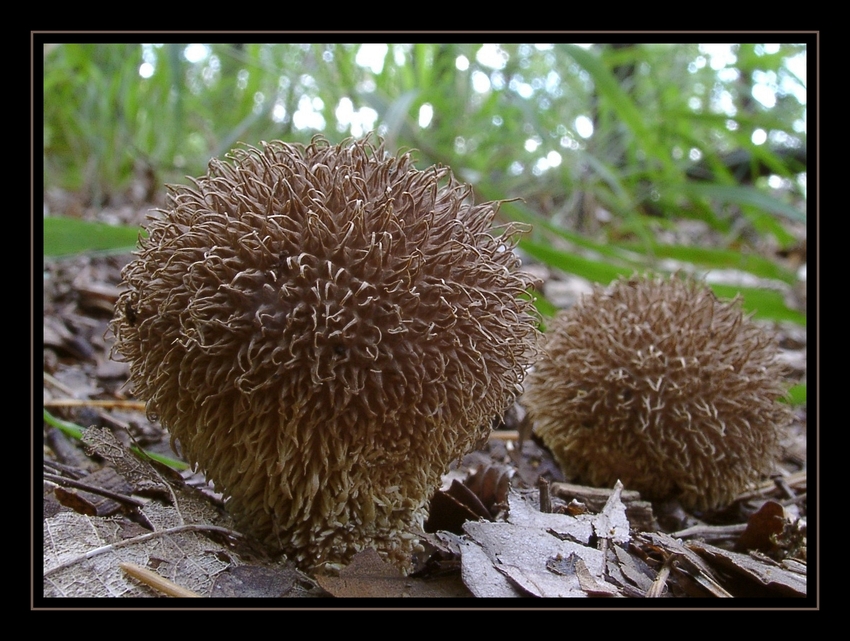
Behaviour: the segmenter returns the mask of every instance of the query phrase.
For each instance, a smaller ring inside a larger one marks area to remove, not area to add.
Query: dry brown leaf
[[[544,571],[538,571],[514,565],[496,565],[496,569],[507,577],[515,586],[528,595],[543,598],[566,598],[585,597],[586,593],[582,589],[573,564],[572,573],[566,574],[560,574],[553,572],[548,565]],[[561,559],[552,559],[556,563]]]
[[[597,537],[609,539],[615,543],[626,544],[630,541],[630,526],[625,506],[621,500],[621,494],[623,490],[623,483],[617,481],[611,494],[601,512],[593,518],[593,527]]]
[[[479,498],[468,486],[454,478],[448,490],[438,490],[431,500],[429,515],[424,526],[426,532],[448,531],[457,534],[463,534],[462,526],[465,521],[481,518],[491,519],[491,515]]]
[[[506,576],[495,567],[491,558],[481,545],[468,539],[463,542],[461,550],[461,566],[463,582],[476,598],[512,598],[526,596]]]
[[[578,580],[582,590],[589,596],[619,596],[619,592],[616,587],[593,575],[582,558],[576,560],[575,568]]]
[[[533,493],[511,490],[509,494],[509,514],[507,523],[469,522],[464,525],[468,540],[462,549],[462,574],[465,583],[475,595],[481,597],[530,595],[544,597],[585,597],[588,593],[582,586],[577,575],[576,564],[580,560],[586,573],[585,584],[593,594],[614,593],[617,588],[610,590],[596,583],[603,583],[604,558],[602,552],[589,545],[598,515],[581,515],[577,517],[561,514],[539,512],[534,504]],[[610,530],[610,516],[606,515],[602,527],[606,531]],[[612,516],[617,509],[612,502]]]
[[[126,497],[132,490],[128,483],[110,467],[100,468],[77,479],[71,479],[57,475],[45,476],[49,481],[58,483],[54,490],[54,494],[59,503],[79,513],[102,517],[117,513],[132,499],[122,503],[115,500],[119,497]],[[95,488],[99,491],[87,491]]]
[[[205,596],[209,596],[215,575],[239,562],[228,547],[212,539],[204,533],[217,532],[224,536],[239,536],[226,527],[229,521],[199,493],[187,487],[169,485],[147,462],[138,460],[109,431],[90,429],[84,433],[94,450],[116,468],[130,484],[151,494],[168,496],[169,504],[154,500],[147,501],[139,510],[142,520],[150,525],[152,531],[141,530],[135,523],[63,511],[44,520],[44,582],[43,593],[45,597],[98,597],[161,596],[152,589],[127,576],[120,568],[120,563],[132,563],[154,571],[174,583]]]
[[[664,532],[643,532],[637,538],[661,556],[666,567],[672,568],[670,579],[687,594],[698,597],[712,596],[719,598],[728,598],[732,596],[720,583],[719,579],[711,568],[700,556],[677,540]]]
[[[618,582],[625,588],[628,584],[633,585],[639,593],[645,595],[650,589],[655,578],[656,574],[640,559],[631,554],[624,549],[618,546],[613,546],[613,552],[616,558],[616,562],[609,559],[608,564],[608,570],[609,576],[619,573],[625,579]]]
[[[384,561],[374,549],[368,548],[354,555],[351,563],[339,573],[339,577],[317,574],[316,581],[325,590],[336,597],[375,598],[442,597],[469,597],[469,593],[457,577],[443,577],[432,579],[421,579],[403,576],[398,569]]]
[[[285,561],[278,565],[249,565],[235,566],[217,575],[210,596],[217,598],[273,598],[296,597],[318,597],[330,596],[305,575],[298,571],[293,562]]]
[[[507,519],[509,523],[517,525],[550,531],[559,537],[587,545],[593,535],[593,520],[596,516],[588,513],[572,516],[561,514],[540,512],[536,491],[520,491],[512,490],[509,494],[509,511]]]
[[[510,487],[513,470],[506,465],[491,463],[491,464],[478,466],[470,478],[466,481],[466,485],[480,501],[487,511],[480,516],[490,519],[495,518],[500,510],[500,506],[505,507],[507,500],[507,494]]]
[[[170,497],[171,492],[168,484],[156,470],[146,461],[142,461],[122,444],[111,430],[107,428],[90,427],[84,431],[82,440],[91,452],[103,457],[134,489],[137,493],[149,496]]]
[[[132,563],[155,570],[161,575],[179,585],[204,595],[209,594],[214,576],[235,562],[226,549],[200,533],[197,526],[185,526],[156,531],[124,539],[120,522],[69,512],[63,512],[44,520],[44,597],[126,597],[159,596],[156,592],[126,576],[118,565],[123,562]]]
[[[736,596],[747,597],[762,597],[766,596],[781,597],[807,597],[807,582],[806,575],[791,571],[769,559],[757,559],[752,556],[722,549],[699,541],[686,542],[686,547],[695,551],[715,567],[732,574],[738,579],[733,588]]]
[[[746,528],[736,543],[735,550],[741,552],[748,550],[757,550],[769,554],[777,549],[777,537],[782,535],[785,525],[786,518],[785,511],[781,504],[774,501],[766,501],[756,512],[749,517]]]
[[[537,527],[520,526],[509,523],[469,522],[465,526],[470,542],[480,547],[484,552],[491,565],[523,591],[536,596],[547,597],[586,597],[574,574],[553,571],[550,566],[552,559],[576,557],[584,560],[591,572],[601,579],[603,568],[603,557],[600,551],[573,541],[560,538],[550,531]],[[462,556],[464,581],[476,596],[489,596],[479,593],[479,586],[492,578],[492,572],[487,572],[483,581],[472,575],[474,568],[466,564],[467,547]],[[551,515],[569,519],[566,515]],[[560,530],[569,530],[563,526]],[[477,563],[480,557],[474,557]]]

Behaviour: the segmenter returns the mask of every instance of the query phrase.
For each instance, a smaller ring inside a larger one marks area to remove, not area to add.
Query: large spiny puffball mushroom
[[[136,257],[122,272],[127,290],[121,294],[113,323],[115,357],[129,362],[131,387],[170,431],[189,461],[197,464],[226,496],[226,505],[239,527],[308,568],[346,563],[358,550],[371,546],[406,571],[431,498],[450,462],[473,448],[515,397],[537,346],[536,316],[525,292],[531,283],[513,250],[516,230],[508,226],[500,236],[490,230],[499,203],[471,204],[469,187],[458,184],[446,167],[416,170],[408,153],[395,158],[367,141],[332,146],[319,137],[306,147],[278,142],[232,151],[227,162],[212,159],[207,175],[194,180],[194,187],[170,187],[169,207],[150,221]]]
[[[548,327],[543,355],[526,381],[524,401],[535,424],[535,429],[568,476],[599,486],[612,486],[617,480],[653,499],[678,499],[686,507],[705,509],[723,506],[765,473],[771,472],[777,457],[781,432],[791,419],[791,410],[779,400],[785,390],[774,336],[742,314],[739,302],[720,302],[707,286],[686,278],[641,277],[615,282],[608,291],[597,288],[570,310],[558,314]]]

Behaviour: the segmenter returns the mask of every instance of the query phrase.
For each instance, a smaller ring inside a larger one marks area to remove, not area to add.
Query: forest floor
[[[128,394],[128,365],[110,360],[111,339],[107,329],[120,288],[120,273],[130,255],[45,260],[44,269],[44,597],[147,597],[171,594],[194,596],[323,597],[337,596],[528,597],[806,597],[799,603],[811,605],[815,590],[807,582],[807,405],[795,406],[795,419],[783,443],[784,455],[773,476],[720,511],[694,513],[674,503],[649,503],[627,488],[589,488],[566,483],[548,451],[532,435],[519,403],[512,409],[484,447],[464,458],[444,479],[444,488],[434,497],[416,573],[405,577],[373,555],[362,553],[338,575],[307,576],[282,559],[270,558],[233,531],[221,509],[221,499],[200,476],[187,469],[179,472],[126,453],[131,446],[174,459],[167,432],[146,417],[143,405]],[[806,328],[782,324],[776,327],[784,360],[789,364],[789,384],[806,379]],[[589,285],[539,265],[531,265],[553,303],[568,307]],[[113,212],[107,219],[140,224],[139,210]],[[62,422],[89,429],[82,444]]]

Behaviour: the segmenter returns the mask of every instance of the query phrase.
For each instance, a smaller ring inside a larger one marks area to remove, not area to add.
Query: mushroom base
[[[564,430],[563,425],[549,426],[544,422],[538,424],[535,430],[552,452],[567,479],[597,487],[612,487],[619,479],[627,489],[639,491],[643,498],[650,500],[677,499],[686,508],[709,509],[728,505],[740,493],[746,490],[763,475],[771,471],[763,462],[761,468],[753,467],[754,463],[774,460],[776,456],[776,443],[766,442],[755,452],[726,449],[722,469],[718,470],[718,461],[706,445],[709,439],[700,438],[695,428],[692,443],[679,443],[680,452],[691,451],[688,455],[660,457],[650,438],[642,443],[638,432],[627,424],[607,426],[598,424],[589,430],[585,427],[578,427],[573,430]],[[606,447],[605,440],[622,443],[624,447]],[[693,455],[694,450],[707,452],[704,457]],[[603,432],[612,432],[610,437],[601,437]],[[638,436],[629,439],[629,433]],[[653,436],[659,435],[653,430]]]
[[[438,487],[456,444],[446,442],[444,456],[434,456],[434,441],[426,448],[424,443],[399,436],[379,447],[367,434],[374,428],[370,423],[339,430],[335,439],[319,432],[329,424],[339,427],[340,418],[327,422],[285,421],[277,414],[271,414],[232,427],[244,437],[235,443],[217,437],[215,432],[180,425],[172,428],[186,460],[200,462],[203,471],[225,494],[225,505],[237,528],[261,541],[269,549],[283,552],[303,570],[346,565],[358,551],[371,547],[405,573],[410,572],[431,497]],[[220,416],[226,406],[239,406],[238,395],[222,404],[209,400],[205,407],[188,411],[194,417],[206,410]],[[433,425],[421,428],[422,437],[435,441]],[[317,427],[305,431],[306,422]]]

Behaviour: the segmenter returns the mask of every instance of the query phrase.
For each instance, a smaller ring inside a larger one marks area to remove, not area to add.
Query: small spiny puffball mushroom
[[[306,568],[346,564],[358,550],[371,546],[406,571],[432,495],[451,462],[474,447],[519,392],[525,371],[536,352],[536,315],[525,293],[531,283],[513,250],[517,230],[508,226],[500,236],[490,230],[499,203],[471,204],[471,189],[456,182],[446,167],[416,170],[408,153],[394,157],[366,141],[333,145],[318,137],[308,146],[272,142],[231,152],[228,162],[212,159],[207,174],[193,181],[194,187],[170,186],[169,207],[150,220],[135,259],[123,270],[124,285],[112,325],[116,340],[113,354],[129,363],[132,389],[177,440],[187,461],[198,465],[226,496],[226,506],[238,526]]]
[[[569,478],[611,488],[617,480],[653,499],[678,499],[685,507],[706,509],[724,506],[763,474],[771,472],[778,454],[781,432],[791,420],[791,410],[778,399],[784,394],[783,367],[777,359],[777,343],[772,335],[743,314],[738,301],[720,302],[708,287],[689,279],[643,277],[616,281],[607,291],[597,288],[570,310],[557,314],[547,329],[542,356],[526,379],[524,401],[539,434]]]

